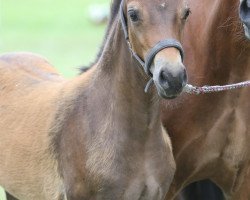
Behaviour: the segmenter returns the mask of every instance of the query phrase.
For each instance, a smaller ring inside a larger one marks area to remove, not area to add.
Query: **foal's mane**
[[[84,66],[80,68],[80,73],[84,73],[85,72],[95,64],[96,64],[100,57],[101,57],[106,41],[109,34],[109,31],[113,23],[116,18],[116,17],[119,12],[120,5],[122,0],[113,0],[111,4],[110,13],[108,24],[106,29],[104,38],[99,50],[94,61],[87,66]]]

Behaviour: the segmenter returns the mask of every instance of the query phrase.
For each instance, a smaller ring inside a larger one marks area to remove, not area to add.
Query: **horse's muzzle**
[[[187,83],[187,74],[184,66],[181,62],[173,63],[166,63],[163,61],[159,61],[155,63],[155,65],[153,75],[153,79],[157,89],[159,95],[164,98],[168,99],[172,99],[176,97],[180,94]]]
[[[250,38],[250,0],[242,0],[240,4],[239,12],[241,21],[242,21],[245,33],[245,35],[249,40]]]

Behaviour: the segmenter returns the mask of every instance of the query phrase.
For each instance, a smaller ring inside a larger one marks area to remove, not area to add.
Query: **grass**
[[[5,200],[5,195],[4,191],[0,188],[0,200]]]
[[[9,0],[0,0],[0,49],[0,53],[15,51],[28,51],[40,54],[47,58],[61,73],[68,77],[74,76],[77,72],[76,68],[83,65],[88,65],[94,58],[102,39],[104,31],[105,25],[94,25],[89,19],[89,8],[91,4],[103,4],[108,5],[109,0],[73,0],[69,1],[55,0],[27,0],[23,1]]]
[[[105,25],[96,25],[91,22],[89,18],[89,6],[92,4],[103,4],[108,5],[109,0],[72,0],[68,1],[62,0],[26,0],[22,1],[10,0],[0,0],[0,53],[22,51],[27,51],[40,54],[47,58],[65,77],[74,77],[78,72],[77,67],[89,64],[94,58],[102,39],[105,27]],[[2,189],[0,187],[0,200],[5,200],[5,195]]]

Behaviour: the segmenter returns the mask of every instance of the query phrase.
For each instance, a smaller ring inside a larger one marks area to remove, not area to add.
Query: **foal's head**
[[[243,23],[244,28],[246,37],[249,39],[250,39],[250,0],[240,0],[240,18]]]
[[[183,54],[181,45],[177,41],[181,41],[182,33],[185,24],[190,12],[186,0],[124,0],[123,10],[126,20],[128,32],[128,37],[133,50],[137,53],[139,57],[147,63],[148,60],[148,73],[152,76],[157,89],[160,96],[167,98],[174,98],[181,92],[187,81],[187,77],[185,68],[183,64]],[[149,58],[149,54],[151,55],[151,59]],[[164,46],[163,49],[159,47]]]

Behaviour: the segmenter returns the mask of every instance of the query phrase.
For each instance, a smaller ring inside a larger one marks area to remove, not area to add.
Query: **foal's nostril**
[[[164,84],[166,82],[168,82],[169,76],[167,71],[163,70],[160,72],[160,82]]]
[[[187,83],[187,74],[185,69],[183,73],[182,72],[183,79],[182,86],[184,87]]]

